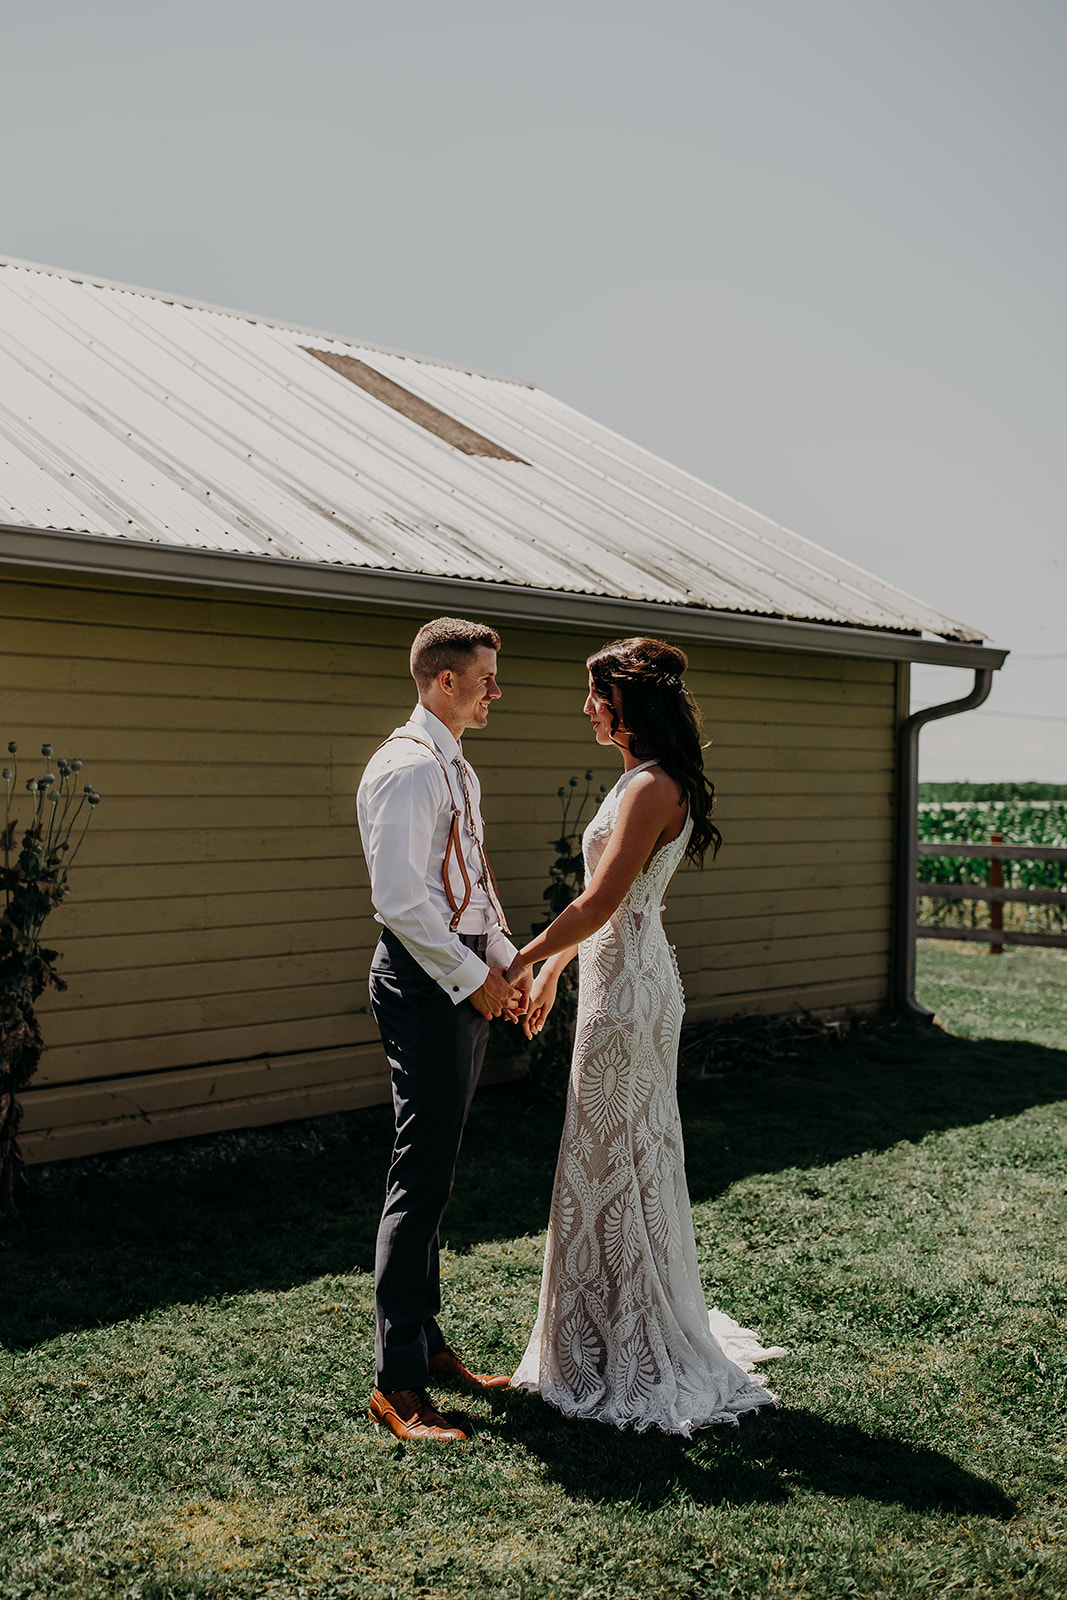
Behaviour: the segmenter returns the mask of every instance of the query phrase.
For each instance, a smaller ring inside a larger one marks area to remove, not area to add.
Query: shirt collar
[[[453,762],[457,755],[462,755],[462,747],[442,721],[419,702],[412,712],[408,720],[428,735],[438,750],[447,762]]]

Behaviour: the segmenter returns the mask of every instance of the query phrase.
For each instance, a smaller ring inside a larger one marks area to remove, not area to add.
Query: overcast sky
[[[972,624],[1013,653],[985,709],[929,727],[922,737],[923,777],[1067,780],[1065,189],[1067,9],[1062,0],[500,0],[186,1],[180,6],[145,0],[4,4],[0,252],[186,294],[530,380],[777,520]],[[972,675],[925,668],[915,673],[915,704],[949,698],[969,687]]]

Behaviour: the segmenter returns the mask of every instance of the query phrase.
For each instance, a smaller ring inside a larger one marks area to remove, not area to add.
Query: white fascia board
[[[970,643],[924,639],[919,635],[804,622],[743,613],[530,588],[517,585],[196,549],[181,546],[121,540],[83,532],[60,532],[0,524],[0,566],[236,590],[292,601],[301,599],[381,609],[454,613],[461,608],[484,611],[496,619],[568,630],[601,629],[616,634],[657,632],[678,639],[811,654],[990,669],[999,669],[1009,652]]]

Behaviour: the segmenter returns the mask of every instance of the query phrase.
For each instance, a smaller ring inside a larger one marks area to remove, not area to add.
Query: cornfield
[[[1067,849],[1067,800],[978,800],[961,802],[926,802],[919,805],[918,834],[920,841],[937,840],[986,843],[994,832],[1001,834],[1005,844]],[[950,884],[987,884],[989,860],[954,856],[919,857],[919,880]],[[919,921],[938,926],[984,927],[989,924],[989,903],[982,901],[951,902],[928,896],[919,899]],[[1004,886],[1032,889],[1067,890],[1067,862],[1020,861],[1003,862]],[[1004,907],[1004,927],[1016,931],[1059,934],[1067,931],[1067,907],[1032,906],[1008,903]]]

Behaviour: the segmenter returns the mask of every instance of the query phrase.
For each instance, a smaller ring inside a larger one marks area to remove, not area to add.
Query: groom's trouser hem
[[[396,1132],[376,1250],[376,1359],[378,1387],[387,1393],[426,1385],[428,1359],[446,1346],[435,1317],[440,1309],[439,1228],[452,1186],[463,1131],[484,1055],[489,1024],[467,1000],[456,1006],[389,930],[385,930],[373,955],[370,984],[372,1007],[390,1063]],[[486,936],[461,935],[464,943],[484,956]]]

